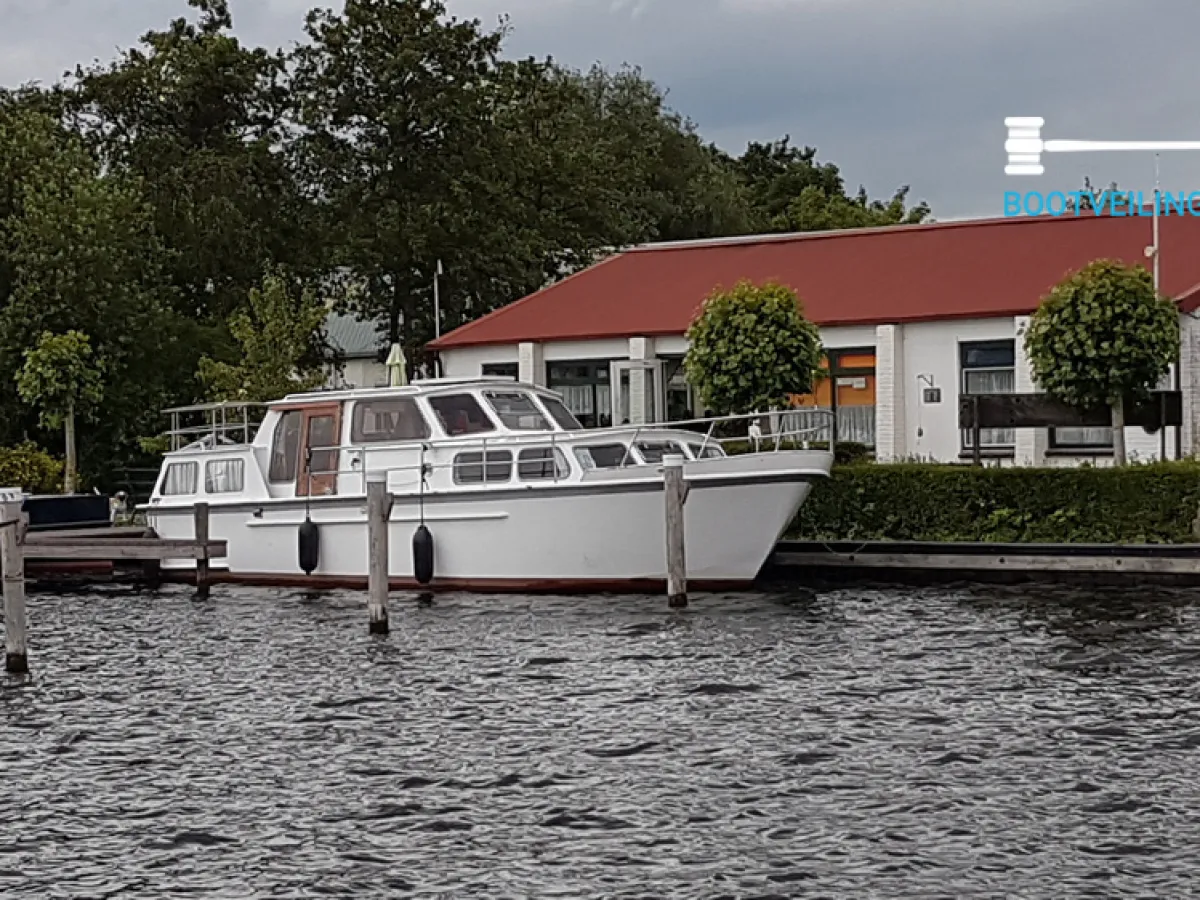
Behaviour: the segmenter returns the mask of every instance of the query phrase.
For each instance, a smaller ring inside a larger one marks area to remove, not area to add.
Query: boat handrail
[[[555,431],[519,432],[485,432],[478,437],[467,435],[439,438],[432,437],[393,442],[363,443],[331,445],[311,448],[313,452],[330,451],[378,451],[410,449],[420,446],[442,449],[466,449],[482,444],[522,445],[567,442],[603,442],[604,438],[624,437],[634,443],[644,434],[665,431],[689,431],[702,448],[709,443],[728,443],[757,439],[753,436],[719,437],[715,435],[716,426],[724,423],[765,418],[765,414],[740,414],[678,421],[620,425],[597,428]],[[781,449],[784,438],[795,438],[817,433],[829,427],[828,423],[792,429],[778,430],[757,438],[761,444],[772,443],[772,452]],[[833,411],[819,408],[776,412],[779,417],[797,414],[813,414],[833,420]],[[702,433],[683,427],[690,425],[710,425],[709,429]],[[829,450],[834,450],[831,437]]]
[[[468,437],[438,438],[392,443],[335,445],[309,448],[312,453],[337,451],[357,454],[358,465],[351,469],[309,470],[309,478],[320,475],[360,475],[365,493],[368,454],[388,451],[420,449],[420,457],[417,463],[409,465],[388,465],[388,471],[421,471],[427,474],[435,470],[454,469],[454,460],[436,465],[426,461],[426,455],[434,449],[464,452],[481,451],[480,465],[487,466],[489,445],[492,451],[524,447],[546,447],[553,452],[562,443],[573,444],[602,442],[605,437],[621,437],[629,442],[619,468],[624,468],[630,463],[630,454],[642,434],[650,435],[664,431],[684,431],[678,426],[692,424],[710,424],[704,435],[694,433],[702,453],[710,443],[720,444],[745,441],[746,437],[719,437],[714,434],[716,426],[724,422],[763,418],[762,414],[741,414],[672,422],[614,426],[603,428],[521,434],[508,432],[488,433],[477,438]],[[755,453],[781,451],[786,438],[794,439],[821,431],[829,425],[818,425],[789,430],[776,430],[766,438],[752,435],[748,439],[755,442]],[[809,408],[798,411],[832,419],[833,411],[817,408]],[[833,452],[834,444],[831,429],[829,452]],[[760,449],[763,442],[773,445],[766,451]],[[553,481],[558,481],[556,464]]]

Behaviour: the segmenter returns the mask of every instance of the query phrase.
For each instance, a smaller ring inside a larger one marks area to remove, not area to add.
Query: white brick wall
[[[543,386],[546,384],[546,368],[544,362],[542,344],[534,342],[523,342],[518,345],[518,380]]]
[[[1187,314],[1180,314],[1181,330],[1180,381],[1182,393],[1183,414],[1182,435],[1182,452],[1184,457],[1200,456],[1200,321]]]
[[[1045,462],[1045,453],[1048,443],[1048,431],[1044,429],[1021,428],[1015,430],[1015,446],[1014,463],[1018,466],[1042,466]],[[1035,393],[1038,389],[1024,343],[1025,334],[1030,322],[1030,316],[1014,316],[1015,348],[1015,392],[1020,393]]]
[[[880,462],[897,461],[907,457],[904,386],[906,382],[904,368],[903,325],[879,325],[876,330],[876,457]]]

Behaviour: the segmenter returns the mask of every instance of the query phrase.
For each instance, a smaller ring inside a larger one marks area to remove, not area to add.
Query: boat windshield
[[[578,420],[561,401],[554,397],[541,396],[540,400],[547,411],[559,427],[567,431],[583,430],[583,426]]]
[[[528,394],[518,391],[485,391],[484,396],[506,428],[518,431],[552,431],[551,426]]]

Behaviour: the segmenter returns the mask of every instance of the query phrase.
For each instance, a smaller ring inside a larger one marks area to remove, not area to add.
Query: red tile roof
[[[796,290],[808,318],[822,326],[856,325],[1019,315],[1031,312],[1048,289],[1068,273],[1100,257],[1150,265],[1144,250],[1152,241],[1152,218],[1081,215],[1077,217],[1004,218],[885,228],[644,245],[627,250],[449,333],[430,345],[433,350],[501,343],[683,334],[707,294],[743,279],[781,281]],[[1200,303],[1200,217],[1164,216],[1160,218],[1162,291],[1189,309]]]

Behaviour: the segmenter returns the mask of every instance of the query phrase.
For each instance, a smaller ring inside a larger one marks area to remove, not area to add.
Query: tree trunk
[[[1125,421],[1124,417],[1123,400],[1118,400],[1113,402],[1111,406],[1112,414],[1113,438],[1113,457],[1115,465],[1122,466],[1126,464],[1126,454],[1124,429]]]
[[[74,494],[76,487],[76,475],[77,467],[76,444],[74,413],[74,406],[73,402],[68,405],[65,423],[66,458],[64,477],[64,494]]]

